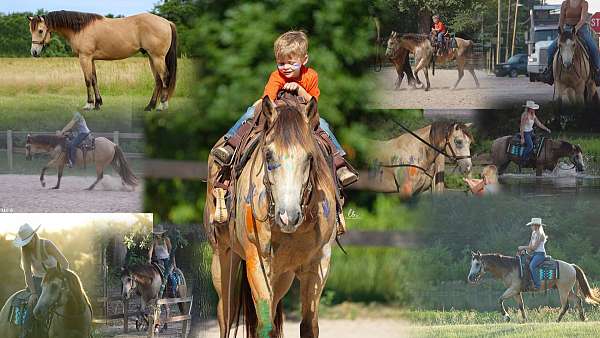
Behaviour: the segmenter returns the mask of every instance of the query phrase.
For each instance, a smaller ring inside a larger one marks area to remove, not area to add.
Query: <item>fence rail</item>
[[[8,130],[6,131],[0,131],[0,138],[5,137],[6,139],[6,147],[7,159],[9,171],[12,171],[14,167],[14,154],[25,154],[24,144],[22,147],[15,147],[15,138],[24,137],[31,135],[55,134],[55,132],[42,132],[18,131]],[[121,140],[144,140],[144,135],[141,133],[125,133],[118,131],[111,132],[93,132],[93,136],[98,137],[104,137],[109,139],[118,146]],[[144,158],[144,153],[125,153],[125,156],[129,158]]]

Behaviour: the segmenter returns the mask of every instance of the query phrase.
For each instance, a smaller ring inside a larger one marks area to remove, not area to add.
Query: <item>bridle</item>
[[[129,277],[130,281],[130,287],[128,292],[127,295],[128,296],[130,295],[132,291],[136,289],[138,284],[134,276],[133,276],[130,271],[126,276]],[[122,290],[124,287],[123,282],[122,284]]]
[[[50,33],[50,29],[47,28],[44,35],[41,40],[36,41],[32,39],[32,44],[35,44],[43,46],[41,47],[43,48],[47,46],[48,44],[46,41],[46,39],[49,33]]]
[[[66,305],[66,300],[65,302],[61,302],[63,295],[64,288],[60,288],[60,290],[57,298],[58,300],[51,304],[48,308],[49,317],[48,323],[50,323],[52,318],[51,317],[55,315],[61,318],[69,319],[70,318],[78,318],[85,314],[86,308],[84,307],[82,311],[79,313],[71,315],[66,315],[68,314],[58,312],[58,309]],[[60,279],[63,285],[68,284],[65,277],[61,275]]]
[[[478,260],[480,264],[480,268],[478,272],[473,276],[474,278],[473,283],[477,283],[478,282],[482,279],[485,272],[485,265],[484,260],[480,257],[476,259]],[[475,257],[472,258],[475,259]]]

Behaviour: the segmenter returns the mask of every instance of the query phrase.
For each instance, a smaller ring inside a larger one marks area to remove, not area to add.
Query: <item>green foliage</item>
[[[8,14],[0,13],[0,57],[30,57],[31,38],[31,34],[29,30],[29,23],[27,19],[28,16],[46,14],[42,9],[35,14],[28,12],[21,12]],[[47,57],[62,56],[70,56],[72,53],[70,48],[64,39],[54,34],[50,43],[44,50],[43,56]]]

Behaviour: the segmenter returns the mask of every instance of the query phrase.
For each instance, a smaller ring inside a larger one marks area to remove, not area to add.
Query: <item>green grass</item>
[[[76,58],[0,58],[0,118],[1,129],[44,131],[60,130],[70,119],[74,111],[81,109],[85,103],[87,97],[82,73]],[[143,120],[149,114],[143,111],[150,99],[154,83],[146,58],[135,57],[124,60],[107,62],[98,62],[97,69],[99,87],[104,103],[101,110],[86,112],[86,118],[91,129],[98,131],[143,131]],[[194,68],[192,61],[188,59],[179,59],[177,86],[169,107],[170,112],[184,112],[196,109],[192,99]]]
[[[600,334],[600,323],[596,322],[581,322],[577,323],[537,323],[515,324],[495,324],[463,325],[451,326],[447,325],[441,326],[413,327],[408,330],[411,337],[458,337],[463,338],[474,337],[509,337],[532,338],[545,337],[549,338],[558,337],[598,337]]]

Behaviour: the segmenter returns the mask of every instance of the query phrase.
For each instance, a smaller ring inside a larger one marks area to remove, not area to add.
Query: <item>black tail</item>
[[[165,61],[167,69],[167,74],[166,85],[168,89],[168,98],[170,98],[175,90],[177,75],[177,35],[176,26],[170,22],[172,35],[171,43],[170,47],[165,57]]]
[[[436,55],[434,55],[436,54],[432,55],[432,62],[431,60],[432,68],[432,76],[435,76],[435,61]]]
[[[114,169],[118,172],[122,180],[122,182],[130,186],[137,186],[138,182],[137,183],[137,178],[133,172],[132,172],[131,168],[126,160],[123,152],[119,146],[115,144],[115,154],[112,161],[112,165]]]

